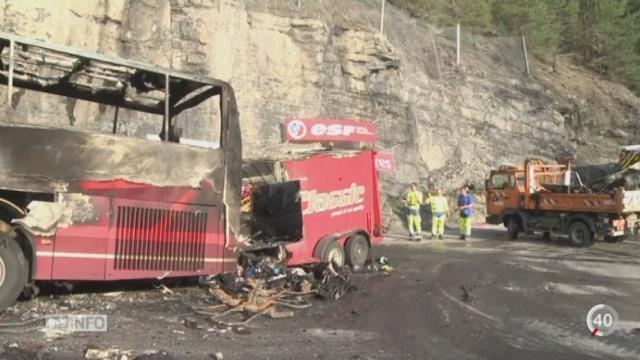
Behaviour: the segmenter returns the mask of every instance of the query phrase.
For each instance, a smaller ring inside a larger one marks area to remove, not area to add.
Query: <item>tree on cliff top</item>
[[[543,54],[545,50],[556,49],[560,44],[562,39],[560,22],[557,14],[552,13],[552,9],[548,5],[548,1],[544,0],[530,0],[523,3],[522,1],[497,1],[493,2],[492,10],[493,20],[500,33],[518,35],[522,35],[527,38],[527,42],[535,53]]]
[[[640,91],[640,0],[448,0],[390,0],[390,2],[406,10],[413,16],[438,26],[449,26],[459,22],[463,27],[483,32],[497,32],[503,35],[526,36],[532,52],[542,58],[551,58],[560,52],[576,54],[578,59],[585,65],[601,73],[623,82],[636,91]]]

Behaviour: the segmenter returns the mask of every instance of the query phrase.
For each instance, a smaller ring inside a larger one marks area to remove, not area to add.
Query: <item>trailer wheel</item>
[[[572,244],[578,246],[588,246],[592,244],[593,240],[593,234],[589,228],[588,225],[583,222],[579,221],[575,221],[569,226],[568,233],[569,239]]]
[[[347,264],[354,268],[362,268],[366,263],[368,259],[369,255],[369,243],[363,235],[359,234],[355,234],[348,239],[345,246],[345,251]]]
[[[345,253],[340,243],[336,241],[331,241],[325,248],[323,253],[322,260],[326,262],[332,262],[339,266],[344,266],[345,262]]]
[[[518,237],[520,231],[520,227],[516,218],[514,217],[510,217],[508,221],[507,229],[508,237],[511,240],[516,240]]]
[[[26,284],[27,280],[27,262],[22,251],[17,243],[5,233],[0,232],[0,313],[15,303]]]

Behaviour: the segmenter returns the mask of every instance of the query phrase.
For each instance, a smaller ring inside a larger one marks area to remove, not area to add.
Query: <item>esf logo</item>
[[[311,134],[315,136],[343,136],[347,137],[353,134],[372,135],[366,127],[355,126],[351,125],[334,124],[328,125],[319,123],[313,125],[311,129]]]
[[[292,120],[287,126],[287,130],[291,138],[298,140],[303,139],[306,135],[307,134],[307,130],[306,126],[302,121],[298,120]]]

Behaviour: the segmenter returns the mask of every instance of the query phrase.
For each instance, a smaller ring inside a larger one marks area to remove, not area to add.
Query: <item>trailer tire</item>
[[[366,238],[361,234],[355,234],[347,239],[345,246],[345,250],[346,260],[347,264],[354,268],[363,268],[369,258],[369,244]]]
[[[323,252],[322,261],[327,262],[332,262],[339,266],[344,266],[345,262],[345,254],[344,250],[342,246],[338,241],[332,241],[328,243]]]
[[[520,232],[520,226],[516,217],[511,217],[508,219],[507,230],[508,238],[511,240],[517,240],[518,236]]]
[[[572,244],[580,247],[589,246],[593,244],[594,235],[588,225],[581,221],[575,221],[569,225],[568,232],[569,239]]]
[[[19,245],[6,233],[0,232],[0,314],[9,307],[13,305],[18,298],[27,283],[28,269],[28,265],[25,257]]]

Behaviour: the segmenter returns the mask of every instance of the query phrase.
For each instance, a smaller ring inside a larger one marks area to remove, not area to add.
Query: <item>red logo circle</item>
[[[289,122],[287,126],[287,131],[291,138],[296,139],[294,140],[299,140],[305,137],[307,130],[306,125],[300,120],[295,119]]]

